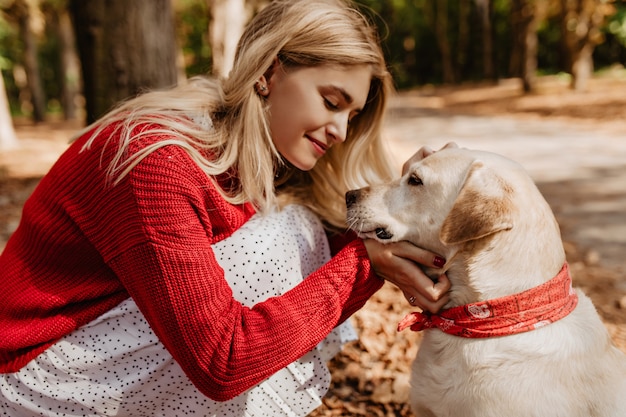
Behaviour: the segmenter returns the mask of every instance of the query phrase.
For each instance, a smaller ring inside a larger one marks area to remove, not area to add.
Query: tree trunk
[[[511,11],[511,23],[513,35],[513,44],[510,65],[510,69],[511,75],[522,79],[524,92],[531,92],[535,89],[536,75],[537,70],[538,38],[537,31],[538,23],[546,19],[549,12],[550,5],[541,0],[513,0]]]
[[[514,50],[512,57],[511,65],[518,65],[513,74],[522,78],[524,92],[531,92],[534,88],[537,66],[537,8],[536,0],[514,0],[512,4],[512,10],[511,17],[515,41]]]
[[[87,123],[93,122],[121,101],[150,89],[170,87],[177,83],[176,54],[177,49],[173,17],[170,0],[71,0],[70,4],[82,67],[84,91],[86,103]]]
[[[511,77],[521,77],[522,74],[524,50],[525,28],[523,17],[524,16],[523,11],[524,0],[512,0],[509,18],[509,23],[511,30],[511,48],[508,68],[508,72]]]
[[[562,24],[561,29],[563,46],[567,54],[566,60],[568,69],[572,76],[571,87],[578,92],[586,89],[587,84],[593,73],[593,63],[592,56],[594,48],[601,40],[600,28],[605,17],[603,8],[600,0],[561,0]]]
[[[209,28],[209,40],[212,52],[212,71],[215,76],[227,77],[232,67],[234,60],[237,44],[243,32],[245,25],[248,20],[245,5],[245,0],[209,0],[211,18]]]
[[[8,149],[17,147],[18,141],[16,136],[12,119],[10,109],[3,78],[0,73],[0,149]]]
[[[61,62],[62,86],[62,93],[61,101],[65,120],[73,120],[77,118],[77,105],[76,100],[81,91],[80,66],[80,61],[76,49],[76,44],[74,31],[69,13],[66,9],[58,10],[58,31],[60,44]]]
[[[31,28],[31,12],[29,4],[24,0],[15,0],[12,6],[11,12],[16,19],[18,23],[20,34],[24,49],[24,66],[26,73],[26,77],[32,105],[33,119],[36,122],[41,122],[45,120],[46,108],[46,101],[39,70],[38,51],[36,40]]]
[[[465,72],[469,53],[471,52],[469,47],[470,45],[470,26],[471,4],[471,0],[459,0],[459,18],[458,22],[459,28],[459,32],[457,46],[457,57],[455,77],[456,81],[461,81]]]
[[[485,79],[496,80],[496,74],[494,60],[493,31],[491,18],[492,14],[492,4],[491,0],[475,0],[476,5],[481,19],[483,50],[482,58],[483,66],[483,75]]]
[[[76,120],[78,110],[77,99],[81,93],[80,66],[80,62],[76,48],[76,41],[70,15],[67,9],[66,1],[52,0],[39,0],[41,9],[47,17],[46,20],[51,32],[58,40],[58,46],[60,61],[58,72],[58,82],[60,86],[60,98],[61,106],[65,120]]]
[[[436,21],[435,25],[438,43],[441,55],[443,82],[451,84],[455,82],[454,73],[454,67],[452,61],[452,56],[450,43],[448,35],[448,0],[438,0],[436,3]]]
[[[537,67],[538,38],[537,33],[537,20],[534,11],[531,16],[528,16],[528,24],[525,31],[524,54],[524,63],[522,71],[523,88],[525,92],[529,92],[533,91],[535,87],[535,83]]]
[[[571,87],[576,91],[582,91],[586,90],[588,82],[592,77],[594,69],[594,65],[592,56],[595,45],[587,43],[582,48],[575,56],[572,66],[572,82]]]

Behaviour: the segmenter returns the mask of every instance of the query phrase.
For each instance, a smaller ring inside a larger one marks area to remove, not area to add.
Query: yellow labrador
[[[440,270],[426,271],[435,278],[445,271],[452,284],[450,301],[443,311],[435,315],[416,313],[407,317],[398,327],[426,331],[413,365],[411,380],[411,408],[419,417],[591,417],[626,417],[626,356],[615,347],[589,298],[572,287],[558,225],[550,208],[527,173],[519,164],[496,154],[459,148],[442,150],[410,166],[405,175],[392,183],[350,191],[346,195],[348,225],[362,237],[387,242],[406,240],[444,256],[448,263]]]

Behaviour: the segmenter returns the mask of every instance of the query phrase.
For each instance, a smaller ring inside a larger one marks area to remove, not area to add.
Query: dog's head
[[[455,148],[441,150],[411,165],[401,178],[390,183],[362,188],[346,193],[347,223],[361,238],[370,238],[385,242],[407,241],[441,255],[450,261],[454,257],[457,267],[456,274],[464,275],[471,270],[474,274],[509,276],[515,271],[528,276],[516,282],[518,289],[529,287],[559,271],[565,259],[559,228],[551,209],[524,168],[516,162],[494,153]],[[506,292],[494,278],[488,286],[493,289],[492,293]],[[481,288],[478,292],[488,294],[488,290]],[[449,262],[444,270],[454,267]]]
[[[511,199],[513,188],[498,171],[490,167],[498,157],[494,155],[465,149],[444,149],[412,165],[402,177],[388,184],[376,185],[350,191],[346,195],[348,225],[363,238],[373,238],[383,242],[389,242],[405,240],[435,251],[457,244],[480,238],[512,227],[514,216],[512,212],[517,210]]]
[[[565,257],[558,224],[549,206],[526,171],[517,163],[497,154],[466,149],[448,148],[439,151],[411,165],[400,179],[389,183],[346,192],[348,226],[361,237],[376,239],[382,242],[408,241],[445,257],[448,261],[443,269],[452,283],[451,305],[458,305],[515,293],[538,285],[553,277],[563,265]],[[426,268],[427,275],[437,277],[443,270],[430,271]]]

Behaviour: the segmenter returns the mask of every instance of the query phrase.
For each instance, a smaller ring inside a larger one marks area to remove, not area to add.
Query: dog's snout
[[[346,205],[348,208],[350,207],[357,202],[358,199],[360,194],[360,190],[358,189],[356,190],[351,190],[346,192],[345,197]]]

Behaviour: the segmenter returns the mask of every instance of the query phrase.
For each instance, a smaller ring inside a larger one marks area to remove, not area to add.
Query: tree
[[[442,63],[443,79],[444,83],[449,83],[451,84],[455,82],[454,71],[450,41],[448,35],[449,31],[448,26],[448,0],[440,0],[436,2],[436,14],[435,29],[437,36],[437,40],[441,56]]]
[[[226,77],[232,68],[234,60],[237,44],[243,32],[246,23],[248,19],[245,6],[245,0],[212,0],[210,13],[211,17],[209,28],[209,41],[212,49],[213,69],[213,75]]]
[[[77,54],[75,36],[66,0],[43,0],[41,3],[42,10],[47,17],[46,22],[52,29],[52,36],[58,37],[58,53],[60,57],[60,61],[58,71],[58,81],[60,85],[60,99],[65,120],[72,120],[77,118],[77,105],[76,100],[81,92],[80,60]]]
[[[120,101],[150,89],[155,89],[173,86],[177,80],[176,58],[177,48],[173,17],[170,0],[70,0],[70,10],[72,15],[82,67],[84,92],[86,103],[87,123],[91,123],[109,110]]]
[[[472,8],[471,7],[471,0],[458,0],[459,15],[458,18],[458,33],[457,62],[457,69],[455,73],[455,80],[460,81],[463,79],[464,74],[470,53],[471,38],[471,33],[470,20]]]
[[[600,28],[604,21],[606,11],[603,0],[561,0],[561,30],[563,46],[567,54],[566,63],[568,70],[572,75],[572,88],[577,91],[584,90],[590,77],[593,73],[594,67],[592,54],[595,47],[602,40]]]
[[[3,78],[0,73],[0,149],[6,149],[16,147],[18,143],[13,124]]]
[[[481,22],[483,48],[482,52],[483,76],[485,79],[494,80],[496,79],[496,73],[494,61],[494,44],[493,40],[492,11],[493,4],[491,0],[475,0]]]
[[[31,1],[23,0],[15,0],[6,11],[7,15],[17,22],[23,46],[23,62],[26,75],[26,80],[31,101],[32,106],[33,118],[35,122],[40,122],[45,120],[46,108],[46,102],[45,95],[41,80],[39,68],[37,40],[32,29],[32,13],[35,8]]]
[[[509,68],[512,75],[521,77],[524,91],[529,93],[534,89],[537,67],[537,49],[538,45],[537,32],[537,25],[538,21],[536,0],[512,0],[511,11],[510,17],[512,30],[513,45]]]

